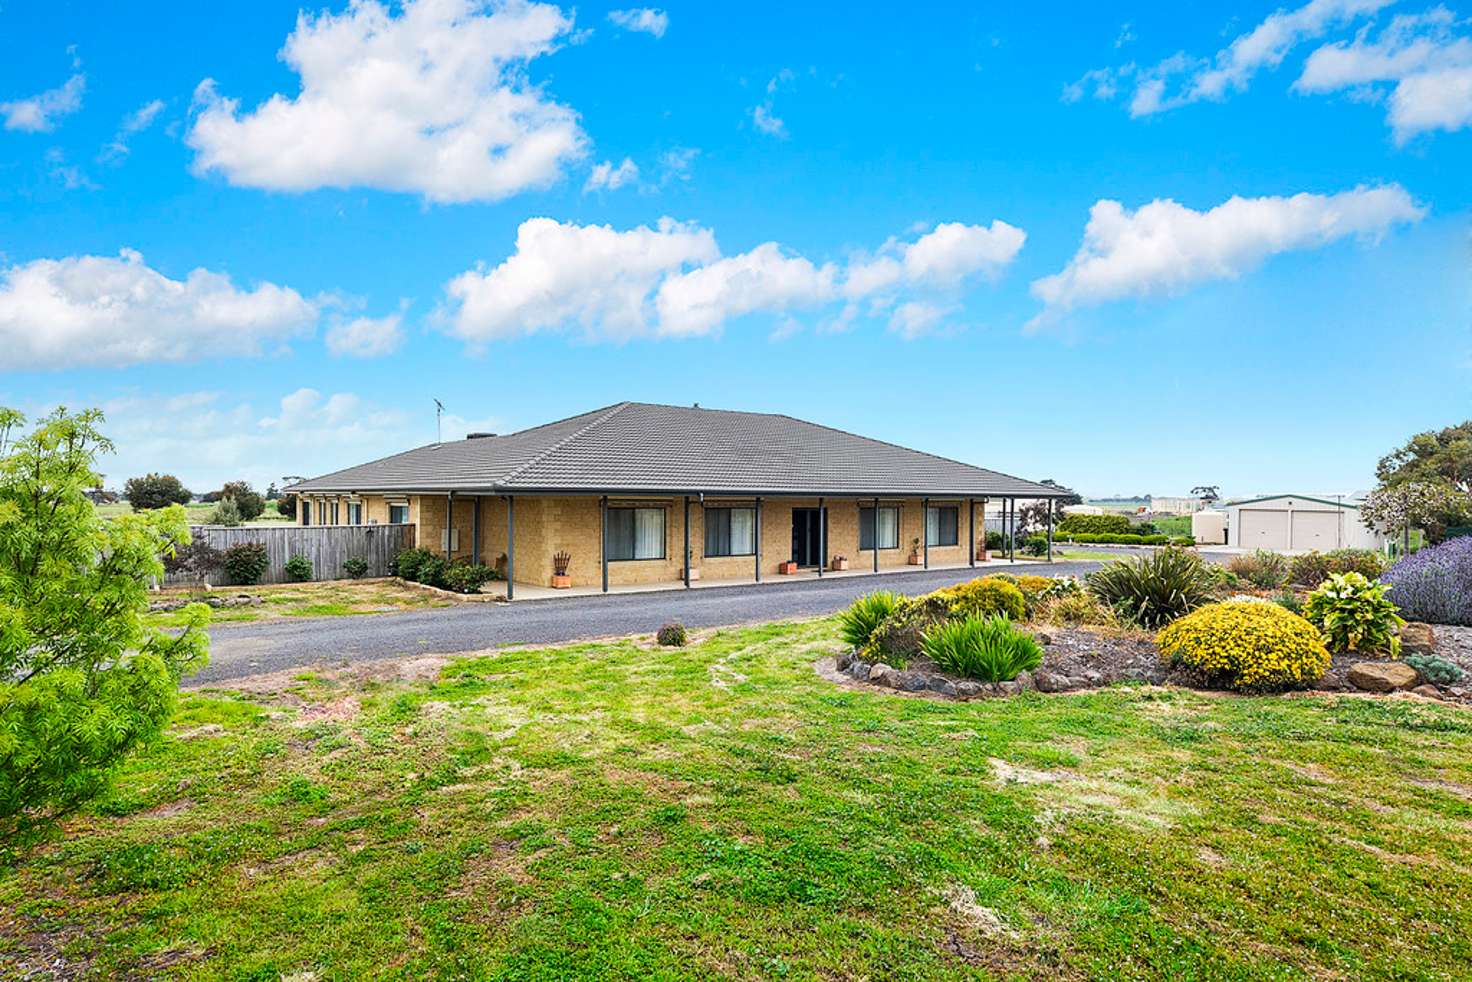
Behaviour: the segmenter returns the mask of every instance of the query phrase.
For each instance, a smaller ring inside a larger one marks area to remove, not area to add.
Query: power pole
[[[434,401],[436,408],[436,443],[442,443],[442,428],[441,424],[444,407],[442,403],[439,399],[435,398]]]

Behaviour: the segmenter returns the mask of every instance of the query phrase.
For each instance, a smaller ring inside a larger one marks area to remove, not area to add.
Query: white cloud
[[[617,166],[608,160],[594,166],[583,188],[585,193],[604,189],[615,190],[638,179],[640,171],[637,165],[630,158],[626,157]]]
[[[785,122],[780,118],[774,115],[771,102],[754,106],[751,111],[752,121],[758,131],[779,138],[786,138],[788,134]]]
[[[58,118],[74,113],[81,108],[86,82],[84,74],[76,73],[60,86],[27,98],[0,103],[0,116],[4,117],[5,129],[29,132],[46,132],[54,129]]]
[[[251,289],[237,288],[226,274],[196,268],[181,280],[173,280],[146,265],[140,253],[124,249],[118,257],[85,256],[36,260],[0,271],[0,346],[5,351],[4,368],[14,370],[62,368],[87,365],[119,366],[149,362],[177,362],[206,358],[257,354],[312,331],[319,305],[291,289],[264,282]]]
[[[1204,100],[1219,101],[1234,92],[1243,91],[1258,72],[1278,67],[1290,51],[1307,41],[1379,11],[1394,0],[1312,0],[1294,9],[1281,8],[1207,59],[1180,52],[1147,68],[1130,63],[1116,68],[1095,69],[1064,89],[1064,101],[1076,101],[1091,90],[1095,98],[1111,100],[1130,79],[1135,87],[1128,106],[1132,117],[1147,116]]]
[[[849,264],[844,290],[846,296],[853,299],[884,291],[902,284],[910,286],[925,285],[953,290],[965,279],[974,275],[994,276],[1013,261],[1025,242],[1026,236],[1022,230],[999,220],[988,226],[944,222],[912,243],[888,242],[874,258],[858,258]]]
[[[424,411],[411,414],[400,408],[378,404],[353,392],[322,392],[305,387],[284,396],[263,408],[249,402],[236,402],[215,391],[195,391],[168,395],[130,394],[101,402],[106,418],[102,429],[115,443],[117,452],[100,462],[108,487],[120,488],[128,477],[152,471],[174,472],[192,491],[205,492],[233,479],[247,479],[260,490],[290,474],[312,476],[435,440],[434,410],[426,398]],[[467,431],[504,429],[496,419],[468,420],[448,413],[443,420],[445,439],[460,439]]]
[[[668,28],[668,14],[663,10],[651,8],[633,8],[635,9],[613,10],[608,15],[608,20],[625,30],[647,33],[661,39]]]
[[[499,338],[557,328],[575,322],[591,335],[628,336],[647,332],[649,323],[648,296],[665,276],[690,264],[709,263],[720,256],[713,234],[707,230],[664,218],[653,228],[642,226],[622,232],[608,226],[565,224],[546,218],[533,218],[520,224],[514,254],[492,269],[468,271],[454,278],[445,289],[456,306],[449,323],[451,332],[468,341],[481,343]]]
[[[149,128],[166,106],[162,100],[154,98],[123,118],[114,139],[103,149],[102,159],[116,159],[129,154],[129,142],[131,137]]]
[[[1195,211],[1168,199],[1158,199],[1131,212],[1116,201],[1100,200],[1092,207],[1082,246],[1062,272],[1033,281],[1032,291],[1052,312],[1129,297],[1179,292],[1200,282],[1237,277],[1276,253],[1319,247],[1349,236],[1376,237],[1397,224],[1418,221],[1425,213],[1398,184],[1326,195],[1302,193],[1287,197],[1233,198],[1207,211]]]
[[[906,340],[912,340],[932,332],[947,316],[953,312],[955,308],[925,301],[908,301],[896,307],[889,321],[889,328]]]
[[[688,181],[691,176],[694,163],[700,152],[697,148],[679,147],[665,152],[660,156],[660,164],[663,174],[662,183],[667,183],[671,181]]]
[[[818,268],[805,257],[784,255],[776,242],[768,242],[746,252],[667,278],[660,287],[655,302],[659,317],[659,334],[684,336],[708,334],[718,329],[726,320],[757,312],[778,312],[817,305],[834,297],[835,269],[830,263]]]
[[[402,345],[404,338],[402,327],[402,312],[377,318],[360,317],[332,324],[326,332],[325,342],[329,352],[336,356],[364,358],[380,357],[393,353]]]
[[[1025,239],[1023,231],[998,220],[989,226],[942,223],[912,242],[889,241],[874,254],[857,256],[845,264],[817,263],[769,241],[742,253],[723,257],[710,230],[664,218],[655,226],[619,231],[607,226],[583,226],[540,218],[521,224],[514,253],[498,265],[466,272],[447,283],[448,302],[439,314],[450,333],[474,344],[546,330],[579,327],[589,338],[622,339],[638,336],[684,337],[715,333],[729,320],[757,313],[781,315],[843,301],[849,306],[833,324],[845,328],[860,315],[856,303],[868,301],[872,316],[886,315],[896,303],[922,300],[944,313],[953,309],[955,295],[971,277],[996,275],[1014,259]],[[904,313],[895,328],[910,336],[937,320],[918,307]],[[790,334],[796,325],[788,321],[781,333]]]
[[[1383,94],[1378,85],[1391,82],[1387,104],[1387,119],[1398,143],[1423,132],[1437,129],[1451,131],[1472,126],[1472,36],[1460,32],[1468,27],[1443,6],[1423,13],[1397,16],[1372,40],[1364,31],[1350,43],[1341,42],[1322,46],[1311,54],[1293,88],[1306,95],[1347,89],[1356,94],[1367,93],[1378,100]]]
[[[434,202],[494,200],[555,183],[567,163],[584,155],[587,141],[574,110],[553,101],[524,77],[527,63],[556,49],[573,24],[555,5],[517,2],[491,5],[482,0],[408,0],[397,14],[376,0],[359,0],[341,14],[301,14],[280,56],[301,78],[301,91],[292,99],[277,93],[254,110],[240,114],[238,101],[218,95],[213,79],[203,81],[196,92],[197,115],[186,140],[197,152],[194,168],[201,173],[218,171],[235,185],[292,191],[329,187],[363,187],[417,193]]]

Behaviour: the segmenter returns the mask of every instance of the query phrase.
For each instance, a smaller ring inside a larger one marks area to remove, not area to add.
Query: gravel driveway
[[[990,572],[1032,572],[1050,575],[1081,575],[1102,565],[1089,560],[1044,565],[1028,563],[982,570],[957,569],[884,574],[677,591],[586,596],[502,604],[468,603],[453,607],[349,617],[288,619],[260,623],[222,624],[211,628],[210,665],[186,683],[195,686],[318,663],[339,664],[430,653],[451,654],[514,644],[539,644],[652,632],[661,624],[674,619],[694,629],[828,614],[847,606],[855,597],[882,588],[915,595]]]

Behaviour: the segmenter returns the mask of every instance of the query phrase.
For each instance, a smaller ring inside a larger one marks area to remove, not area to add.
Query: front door
[[[793,529],[792,534],[792,559],[801,567],[815,568],[821,564],[821,552],[823,544],[820,540],[820,510],[816,508],[794,508],[792,512]]]

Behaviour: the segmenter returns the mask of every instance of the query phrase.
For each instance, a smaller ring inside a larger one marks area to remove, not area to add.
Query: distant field
[[[184,506],[190,522],[194,524],[204,524],[217,505],[200,503],[192,503]],[[248,525],[273,524],[290,520],[278,514],[275,501],[269,501],[263,514],[258,518],[247,523]],[[114,504],[104,504],[95,506],[98,514],[103,517],[114,517],[132,512],[132,507],[126,501]]]

